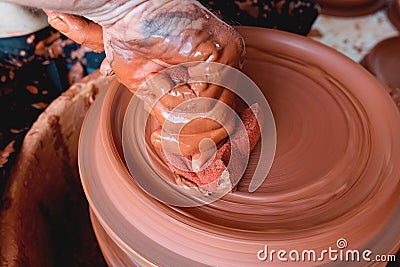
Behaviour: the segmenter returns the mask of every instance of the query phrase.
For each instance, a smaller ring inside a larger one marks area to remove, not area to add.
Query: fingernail
[[[100,73],[104,75],[105,76],[110,76],[114,75],[114,71],[113,70],[108,62],[108,60],[106,59],[104,59],[100,67]]]
[[[192,167],[192,171],[194,172],[198,172],[200,171],[203,164],[203,159],[201,154],[199,153],[200,154],[196,154],[192,156],[192,163],[191,161]]]
[[[162,147],[161,129],[158,129],[154,131],[151,135],[151,142],[154,147],[158,149],[161,149]]]
[[[64,21],[58,17],[56,17],[49,20],[49,24],[53,27],[58,30],[62,33],[68,33],[70,29],[69,25]]]
[[[216,156],[217,148],[214,142],[210,139],[203,139],[200,143],[199,145],[200,153],[193,155],[192,156],[192,171],[196,172],[200,172],[206,168],[211,164],[215,157]]]

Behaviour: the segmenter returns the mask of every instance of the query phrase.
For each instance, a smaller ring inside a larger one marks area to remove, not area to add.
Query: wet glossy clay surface
[[[341,238],[347,239],[347,249],[370,249],[376,254],[394,253],[399,249],[400,191],[400,118],[395,106],[378,81],[357,64],[333,50],[308,39],[272,30],[252,28],[239,28],[246,42],[246,59],[244,70],[260,87],[268,100],[275,118],[277,130],[277,150],[272,168],[264,184],[254,193],[247,192],[258,149],[254,152],[246,174],[239,184],[238,190],[207,206],[184,208],[168,206],[154,199],[143,191],[130,176],[124,163],[121,132],[124,113],[132,94],[115,83],[108,91],[106,96],[97,101],[86,120],[80,144],[79,159],[82,182],[95,218],[95,229],[108,262],[117,266],[123,260],[132,265],[132,257],[143,263],[164,266],[173,264],[181,266],[260,266],[256,253],[266,245],[271,249],[298,250],[313,249],[319,252],[330,247],[337,250],[336,241]],[[310,266],[310,262],[297,262],[295,266]],[[143,156],[138,150],[137,161],[139,166]],[[274,266],[284,264],[275,259]],[[133,256],[128,259],[124,253]]]
[[[400,88],[400,78],[399,74],[400,64],[400,36],[390,38],[386,39],[378,43],[370,52],[365,58],[362,63],[369,70],[380,80],[392,88]]]

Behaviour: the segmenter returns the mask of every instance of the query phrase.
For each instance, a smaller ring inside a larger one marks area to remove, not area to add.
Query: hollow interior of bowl
[[[83,169],[82,181],[94,214],[105,231],[128,255],[139,255],[155,265],[178,264],[191,264],[223,265],[231,263],[233,258],[240,266],[251,266],[259,264],[256,253],[266,244],[273,249],[322,250],[334,247],[338,238],[346,238],[349,249],[370,249],[377,253],[395,252],[398,248],[400,231],[397,226],[400,218],[400,167],[398,163],[400,159],[400,126],[399,115],[393,103],[377,81],[358,65],[331,49],[305,38],[277,31],[244,27],[239,29],[246,42],[247,55],[243,71],[255,81],[268,100],[275,118],[278,144],[273,166],[264,184],[255,193],[249,193],[247,189],[251,176],[246,174],[239,184],[238,190],[211,204],[193,208],[182,208],[169,206],[155,200],[137,186],[124,165],[121,128],[124,114],[130,100],[130,94],[122,87],[111,89],[112,101],[102,108],[106,129],[101,129],[106,149],[98,152],[106,153],[110,164],[90,156],[91,151],[81,155],[80,165]],[[83,132],[81,151],[94,145],[93,131]],[[143,159],[143,152],[137,151],[137,165],[141,168],[152,168],[151,164]],[[259,148],[255,150],[248,166],[249,173],[254,168]],[[110,147],[116,150],[110,154]]]
[[[375,46],[371,51],[367,57],[367,67],[375,74],[377,78],[393,88],[400,88],[400,78],[399,74],[400,64],[400,37],[396,36],[382,41]]]

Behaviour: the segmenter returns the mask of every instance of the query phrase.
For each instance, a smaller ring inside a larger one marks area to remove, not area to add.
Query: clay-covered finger
[[[120,83],[124,84],[128,89],[134,93],[136,93],[139,89],[150,76],[155,73],[161,71],[164,67],[153,61],[146,58],[141,55],[137,55],[135,52],[129,51],[129,57],[127,58],[122,57],[119,53],[113,53],[107,56],[107,58],[111,58],[110,64],[114,72]]]
[[[100,52],[104,51],[103,38],[103,34],[102,27],[94,22],[90,21],[78,16],[52,11],[45,11],[48,16],[48,21],[51,26],[58,30],[72,40],[78,43],[88,47],[96,52]]]
[[[111,76],[115,74],[107,58],[105,58],[102,62],[100,68],[100,73],[104,75],[105,76]]]
[[[169,109],[173,109],[177,107],[178,106],[177,110],[183,110],[183,111],[188,109],[189,108],[184,105],[185,100],[186,101],[197,97],[193,90],[187,85],[179,85],[170,90],[169,93],[163,95],[160,100],[162,104],[168,108]]]
[[[206,151],[213,148],[227,136],[225,128],[221,127],[211,131],[205,132],[198,134],[172,134],[164,132],[160,129],[154,131],[151,136],[151,140],[152,144],[155,148],[170,152],[179,155],[185,156],[189,156],[201,153],[201,150]],[[202,141],[206,139],[210,140],[210,142],[203,143],[202,148],[201,145]]]

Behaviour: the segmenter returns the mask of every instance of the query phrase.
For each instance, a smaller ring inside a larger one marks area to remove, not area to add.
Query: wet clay
[[[185,164],[181,157],[171,154],[167,158],[166,152],[162,152],[163,159],[168,166],[175,172],[176,176],[175,180],[178,185],[185,185],[191,187],[196,186],[209,192],[214,192],[224,186],[231,190],[233,186],[233,177],[237,177],[236,173],[242,168],[239,166],[247,163],[240,161],[240,159],[228,168],[228,164],[231,158],[231,142],[236,142],[239,144],[245,144],[245,142],[249,142],[249,146],[250,152],[252,152],[261,135],[261,131],[257,121],[257,116],[256,114],[261,112],[258,105],[255,104],[251,107],[247,108],[240,114],[240,118],[244,124],[245,132],[234,132],[229,141],[223,144],[216,152],[215,157],[207,168],[201,170],[196,172],[192,166],[185,166]],[[246,154],[247,145],[237,146],[240,150],[234,153]],[[224,174],[227,170],[227,181],[223,182]],[[175,166],[184,166],[187,168],[183,169]]]
[[[389,19],[394,26],[400,31],[400,0],[393,0],[389,6],[387,10],[387,14]]]
[[[382,8],[386,4],[386,0],[317,0],[315,1],[321,5],[321,13],[324,14],[334,16],[346,17],[361,16],[371,14]]]
[[[166,205],[146,194],[130,175],[124,162],[121,133],[121,123],[131,95],[124,87],[113,86],[107,91],[107,95],[95,102],[84,126],[79,151],[79,160],[82,182],[92,210],[102,249],[109,263],[116,266],[142,263],[151,266],[177,265],[182,266],[258,266],[269,263],[275,266],[290,264],[276,261],[259,262],[256,254],[267,245],[269,250],[315,250],[318,254],[325,249],[338,249],[337,240],[344,238],[347,242],[347,249],[370,249],[375,254],[393,254],[399,249],[400,191],[400,138],[400,116],[390,98],[384,91],[381,84],[356,63],[335,51],[310,40],[278,31],[252,28],[240,28],[240,32],[246,41],[246,54],[244,70],[262,90],[269,102],[275,118],[277,131],[277,150],[271,171],[262,186],[252,194],[247,191],[253,169],[257,161],[257,145],[251,157],[249,166],[236,191],[211,204],[192,208],[184,208]],[[144,171],[147,163],[142,160],[143,155],[138,151],[135,164]],[[326,258],[314,264],[338,264]],[[310,262],[297,261],[295,266],[310,266]]]
[[[215,62],[238,68],[243,54],[243,44],[241,38],[234,29],[223,23],[198,4],[194,3],[186,5],[184,11],[176,11],[172,13],[160,14],[154,18],[150,17],[143,22],[143,32],[148,35],[145,39],[130,43],[130,49],[134,51],[140,51],[141,55],[151,55],[152,63],[146,63],[149,58],[143,58],[143,64],[138,64],[140,58],[132,60],[128,58],[122,53],[113,53],[111,65],[121,80],[129,81],[129,85],[137,82],[137,76],[144,76],[148,78],[156,72],[175,64],[198,61]],[[217,99],[229,106],[233,106],[234,96],[230,91],[216,85],[204,83],[194,83],[176,87],[177,83],[176,78],[191,77],[204,70],[193,67],[182,68],[180,73],[167,74],[152,80],[152,84],[148,86],[146,94],[152,93],[156,98],[163,96],[150,112],[162,126],[167,119],[172,125],[178,119],[171,115],[171,110],[184,101],[188,99],[199,97],[207,97]],[[183,156],[199,154],[199,141],[205,136],[209,136],[217,144],[229,135],[221,126],[210,120],[204,119],[197,119],[188,124],[180,133],[179,140],[175,139],[174,142],[178,143]],[[164,27],[168,27],[171,16],[184,20],[190,19],[194,27],[180,29],[181,23],[171,32],[164,33]],[[153,136],[153,144],[159,147],[161,135],[157,131]],[[214,114],[222,113],[212,106],[208,109]],[[225,125],[228,129],[233,129],[235,125]],[[143,89],[138,88],[138,95],[142,94]],[[161,25],[156,30],[153,25]],[[136,70],[135,75],[131,75],[134,68]],[[169,151],[176,153],[180,151]]]

